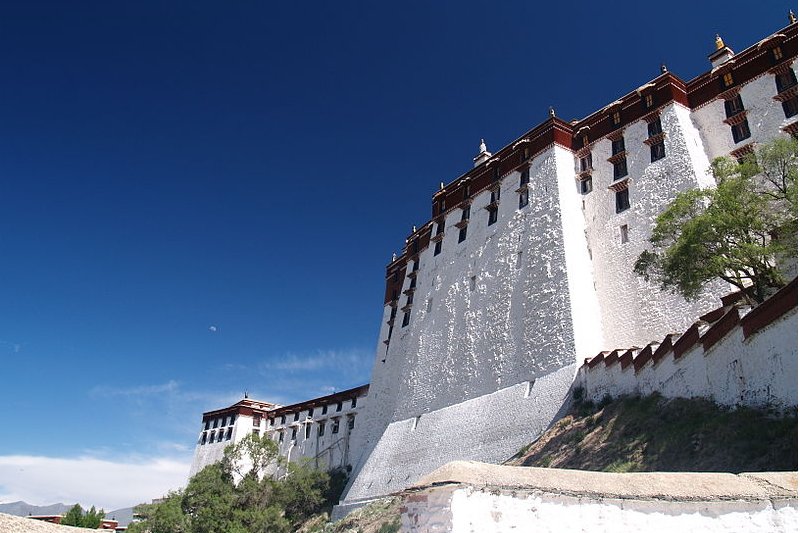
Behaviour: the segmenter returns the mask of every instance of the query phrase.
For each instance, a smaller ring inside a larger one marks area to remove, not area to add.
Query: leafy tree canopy
[[[65,525],[94,529],[99,528],[106,513],[102,510],[97,510],[93,505],[86,513],[79,504],[75,504],[72,508],[69,509],[62,518],[60,524]]]
[[[269,437],[252,434],[237,443],[226,448],[222,461],[208,466],[192,478],[184,491],[171,493],[159,503],[138,506],[135,511],[143,519],[129,526],[129,533],[249,533],[258,532],[287,533],[295,530],[308,518],[323,511],[337,501],[347,477],[338,472],[333,475],[313,469],[307,464],[283,463],[279,460],[277,446]],[[280,471],[286,474],[276,480],[270,475]]]
[[[691,190],[680,193],[657,219],[650,240],[653,249],[642,252],[635,265],[634,271],[645,278],[658,280],[664,288],[680,293],[687,299],[697,298],[705,285],[719,278],[743,290],[755,302],[763,302],[771,289],[781,287],[787,280],[778,265],[797,257],[797,140],[781,137],[759,148],[753,155],[740,163],[728,158],[718,158],[713,161],[711,170],[717,182],[717,188]]]

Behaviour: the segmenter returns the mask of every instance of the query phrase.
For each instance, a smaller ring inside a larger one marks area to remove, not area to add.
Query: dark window
[[[224,436],[224,433],[221,429],[218,434],[217,441],[217,442],[221,442],[223,440]]]
[[[357,404],[357,398],[353,398],[351,401],[351,408],[356,408]]]
[[[353,417],[349,417],[348,420],[348,429],[351,430],[354,428],[354,424],[355,418]]]
[[[274,418],[270,418],[269,421],[269,426],[274,426],[275,420]]]
[[[282,431],[280,431],[278,440],[279,442],[283,442],[284,440],[284,432]]]
[[[592,157],[591,153],[585,156],[580,158],[580,171],[585,172],[593,169],[592,162]]]
[[[217,428],[219,420],[216,417],[213,421],[213,428]]]
[[[319,424],[318,431],[318,436],[320,437],[324,436],[325,430],[325,424],[324,422],[320,422]]]
[[[337,434],[339,431],[339,420],[338,418],[334,418],[332,424],[332,429],[331,433],[333,434]]]
[[[296,440],[297,433],[297,429],[293,427],[291,435],[291,440]]]
[[[782,102],[782,107],[786,118],[789,118],[798,115],[798,104],[797,99],[793,98],[789,98],[791,99]]]
[[[775,77],[777,92],[780,93],[788,89],[797,85],[797,80],[794,71],[790,69],[790,70],[776,74]]]
[[[627,243],[629,239],[628,236],[628,227],[627,225],[623,225],[621,226],[620,227],[620,238],[622,243]]]
[[[286,420],[286,416],[284,415],[282,415],[281,418],[281,424],[285,424]]]
[[[743,104],[740,94],[730,99],[725,101],[725,105],[726,117],[729,118],[745,110]]]
[[[441,198],[439,201],[439,214],[443,213],[445,210],[445,198]]]
[[[465,227],[459,229],[459,235],[458,242],[460,243],[464,241],[466,239],[467,235],[467,228],[465,225]]]
[[[308,410],[307,415],[308,418],[312,418],[313,416],[313,408]]]
[[[404,311],[403,319],[401,327],[405,327],[409,324],[410,320],[410,312],[406,311],[405,313]]]
[[[261,422],[261,415],[259,414],[254,414],[253,417],[253,426],[257,426],[256,427],[260,426]]]
[[[464,199],[468,199],[470,196],[471,192],[471,188],[469,184],[467,184],[464,186],[463,193],[463,197]]]
[[[293,416],[293,421],[298,421],[299,419],[299,412],[295,412]]]
[[[772,49],[773,57],[774,61],[776,62],[780,61],[783,57],[783,54],[781,49],[778,45]]]
[[[415,277],[411,277],[413,278],[410,278],[409,288],[412,289],[416,288],[416,282],[417,278]]]
[[[494,203],[499,201],[500,197],[500,190],[498,189],[492,189],[491,194],[490,203]]]
[[[226,432],[225,436],[225,440],[230,440],[232,435],[232,428],[229,427]]]
[[[615,163],[614,164],[614,171],[613,173],[614,179],[618,179],[622,177],[627,176],[628,172],[626,159],[623,159]]]
[[[231,415],[229,419],[229,425],[233,425],[235,421],[236,417],[235,413],[234,415]]]
[[[470,206],[463,208],[462,211],[461,221],[468,221],[470,217]]]
[[[580,190],[581,194],[586,194],[592,191],[592,179],[591,177],[587,179],[585,179],[580,181]]]
[[[624,189],[616,192],[616,212],[618,213],[626,210],[630,207],[629,196],[629,192],[628,187]]]
[[[497,207],[493,207],[488,210],[489,212],[488,225],[490,226],[497,222],[498,216],[498,211]]]
[[[493,179],[496,181],[500,179],[500,169],[497,165],[493,170]]]
[[[339,412],[342,410],[342,406],[343,406],[342,402],[338,402],[336,407],[336,411]]]
[[[651,154],[651,163],[661,159],[665,157],[665,149],[664,142],[662,141],[657,143],[650,146]]]
[[[620,137],[619,139],[612,140],[612,155],[615,155],[624,151],[625,151],[625,147],[624,138]]]
[[[210,429],[210,420],[206,420],[204,425],[204,429],[206,430]]]
[[[529,183],[530,179],[530,170],[531,169],[527,168],[521,172],[520,179],[520,187],[521,187]]]
[[[582,141],[584,147],[585,147],[589,145],[589,139],[588,135],[584,135]]]
[[[437,241],[434,246],[434,253],[433,255],[435,256],[441,253],[442,245],[442,241]]]
[[[203,445],[206,443],[207,438],[207,434],[204,432],[201,437],[201,440],[200,444]]]
[[[441,222],[437,222],[436,233],[436,235],[439,235],[444,233],[444,231],[445,225],[443,221],[439,221]]]
[[[306,424],[305,426],[304,437],[305,439],[309,439],[310,438],[311,428],[311,424]]]
[[[662,133],[662,126],[660,118],[658,118],[652,122],[648,123],[648,137],[652,137],[661,133]]]
[[[209,435],[208,443],[213,443],[215,439],[216,433],[213,431],[211,431]]]
[[[409,306],[413,304],[413,300],[414,296],[413,293],[409,293],[406,300],[406,305]]]
[[[653,94],[649,94],[645,96],[644,101],[643,99],[645,109],[648,109],[652,107],[654,102]]]
[[[529,192],[527,188],[520,193],[519,198],[519,209],[523,208],[528,205],[529,201]]]
[[[740,123],[731,126],[732,135],[735,143],[741,142],[743,140],[749,138],[751,134],[749,129],[749,125],[746,119]]]
[[[324,405],[322,408],[322,415],[328,414],[327,413],[328,409],[328,405]]]
[[[397,308],[392,306],[390,315],[390,319],[392,322],[395,318],[397,313]],[[323,412],[324,415],[324,410]],[[324,407],[322,408],[324,409]]]

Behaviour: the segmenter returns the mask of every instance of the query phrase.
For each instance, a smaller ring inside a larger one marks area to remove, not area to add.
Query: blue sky
[[[357,2],[69,2],[0,2],[0,280],[0,404],[6,419],[0,440],[0,502],[23,498],[32,503],[79,502],[112,508],[135,504],[180,484],[187,473],[202,411],[234,403],[246,389],[257,398],[286,404],[368,382],[381,317],[384,267],[412,227],[429,219],[431,193],[469,168],[481,137],[496,150],[546,118],[550,104],[566,120],[585,116],[658,75],[661,61],[685,81],[705,71],[717,31],[737,52],[787,24],[789,4],[740,2],[605,3]],[[87,473],[123,482],[102,490]]]

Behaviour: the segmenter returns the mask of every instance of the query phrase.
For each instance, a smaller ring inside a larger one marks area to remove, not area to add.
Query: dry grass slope
[[[559,421],[538,440],[522,450],[506,463],[511,465],[562,468],[618,472],[645,471],[751,472],[762,471],[797,471],[797,412],[781,417],[751,409],[728,410],[702,399],[665,399],[656,395],[644,398],[625,398],[596,405],[578,401],[570,413]]]

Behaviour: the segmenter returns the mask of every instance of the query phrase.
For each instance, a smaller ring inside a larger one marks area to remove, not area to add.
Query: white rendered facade
[[[209,465],[222,460],[225,447],[238,442],[250,434],[268,435],[277,443],[279,455],[288,461],[308,461],[316,467],[322,469],[348,468],[352,464],[350,436],[356,425],[358,416],[363,409],[368,387],[367,385],[287,406],[255,401],[246,398],[227,408],[204,413],[203,420],[190,471],[190,477]],[[282,470],[274,473],[280,475]]]
[[[735,56],[726,47],[711,54],[716,68],[686,83],[665,70],[658,77],[580,122],[567,123],[554,116],[493,156],[482,146],[473,168],[433,196],[433,219],[409,236],[404,253],[388,266],[386,300],[364,422],[353,437],[357,452],[354,478],[343,501],[344,506],[407,487],[428,469],[455,459],[502,461],[547,428],[567,400],[579,364],[603,350],[644,346],[670,332],[684,331],[699,316],[720,305],[718,297],[731,289],[721,284],[709,288],[697,301],[689,302],[637,277],[632,270],[636,259],[646,246],[657,216],[681,190],[714,186],[709,164],[717,156],[742,156],[758,144],[796,131],[797,32],[795,23]],[[783,75],[783,91],[775,83]],[[493,433],[499,443],[487,443]]]

